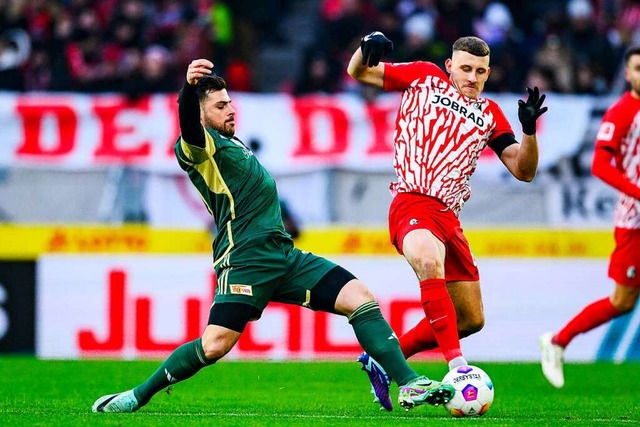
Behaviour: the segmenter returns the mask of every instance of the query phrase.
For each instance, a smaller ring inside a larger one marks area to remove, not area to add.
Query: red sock
[[[622,314],[611,304],[609,297],[602,299],[594,302],[584,308],[581,312],[568,322],[562,330],[553,337],[552,341],[559,346],[565,347],[571,342],[573,338],[579,334],[584,333],[601,325]]]
[[[420,352],[437,348],[438,345],[432,328],[427,318],[423,318],[418,324],[399,338],[400,347],[405,358],[408,358]]]
[[[457,318],[454,305],[448,293],[444,279],[428,279],[420,282],[422,306],[433,332],[438,345],[442,350],[444,356],[447,362],[454,358],[462,355],[457,327]]]

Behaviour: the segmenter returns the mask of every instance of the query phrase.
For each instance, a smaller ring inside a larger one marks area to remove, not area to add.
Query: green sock
[[[189,378],[199,371],[202,368],[213,363],[206,359],[202,345],[202,338],[184,344],[176,349],[148,379],[133,390],[135,396],[138,401],[140,407],[148,403],[154,394],[170,385]]]
[[[399,385],[403,385],[419,376],[408,364],[401,351],[398,340],[393,331],[382,315],[377,302],[372,301],[362,305],[355,310],[349,318],[357,338],[362,348],[382,366],[390,377]]]

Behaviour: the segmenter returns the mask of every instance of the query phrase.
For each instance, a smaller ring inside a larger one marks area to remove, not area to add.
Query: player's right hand
[[[376,31],[367,35],[361,39],[361,43],[360,45],[363,57],[362,64],[371,67],[378,65],[383,55],[393,51],[393,42],[386,37],[382,32]]]
[[[187,82],[191,85],[196,85],[200,79],[207,75],[211,75],[214,64],[210,61],[206,59],[197,59],[192,61],[189,65],[187,70],[186,77]]]

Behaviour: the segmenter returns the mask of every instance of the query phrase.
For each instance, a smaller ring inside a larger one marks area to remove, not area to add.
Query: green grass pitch
[[[407,413],[397,405],[393,412],[378,411],[378,404],[373,404],[366,376],[355,362],[243,362],[223,361],[205,369],[192,378],[156,395],[147,406],[132,414],[92,414],[90,406],[100,395],[130,389],[158,367],[159,361],[41,361],[32,357],[2,356],[0,360],[0,425],[7,426],[339,426],[451,426],[455,425],[514,426],[555,426],[559,425],[620,426],[640,425],[640,365],[633,363],[567,364],[565,371],[567,384],[563,390],[556,390],[546,383],[537,364],[478,363],[491,377],[495,386],[494,406],[481,418],[453,419],[440,407],[420,406]],[[444,363],[410,363],[417,371],[434,378],[441,378],[446,372]],[[397,386],[392,386],[392,395],[397,398]]]

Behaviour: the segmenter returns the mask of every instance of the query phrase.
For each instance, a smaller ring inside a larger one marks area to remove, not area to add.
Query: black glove
[[[378,65],[383,55],[393,51],[393,42],[387,38],[384,34],[378,31],[375,31],[362,38],[360,46],[362,51],[363,57],[362,64],[371,67]]]
[[[526,103],[522,100],[518,100],[518,118],[522,125],[522,130],[525,135],[534,135],[536,132],[536,120],[549,109],[546,107],[541,108],[541,107],[547,95],[544,94],[540,96],[538,87],[531,88],[527,87],[528,97]]]

